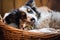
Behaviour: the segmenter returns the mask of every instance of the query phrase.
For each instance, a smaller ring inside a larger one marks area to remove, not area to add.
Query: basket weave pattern
[[[3,30],[4,35],[3,33],[5,40],[22,40],[23,39],[22,36],[22,32],[19,32],[19,33],[7,30]]]
[[[60,38],[60,35],[59,37],[58,39],[58,35],[50,35],[44,36],[43,34],[43,36],[40,34],[29,32],[22,30],[11,27],[3,27],[1,28],[3,32],[4,40],[55,40],[55,39],[60,40],[59,38]],[[44,38],[45,37],[47,38]]]

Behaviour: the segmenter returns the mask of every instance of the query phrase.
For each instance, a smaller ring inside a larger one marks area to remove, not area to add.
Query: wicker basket
[[[38,33],[30,32],[18,29],[5,25],[6,26],[0,26],[0,28],[1,28],[3,32],[4,40],[60,40],[60,34],[50,34]],[[58,37],[58,35],[59,35],[59,36]]]

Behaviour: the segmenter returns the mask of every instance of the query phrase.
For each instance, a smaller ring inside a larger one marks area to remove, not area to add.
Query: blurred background
[[[18,8],[24,5],[26,1],[27,2],[29,0],[0,0],[0,13],[3,17],[4,13],[5,13],[17,8]],[[47,6],[53,10],[58,11],[60,11],[60,0],[35,0],[36,2],[36,6],[38,7],[43,6]]]

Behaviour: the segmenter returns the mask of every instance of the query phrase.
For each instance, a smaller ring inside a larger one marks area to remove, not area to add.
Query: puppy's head
[[[37,15],[36,12],[31,8],[31,6],[29,6],[30,4],[27,3],[26,5],[23,6],[19,8],[18,10],[14,10],[13,11],[9,13],[9,15],[5,17],[5,20],[7,24],[14,23],[18,25],[18,27],[20,26],[20,27],[26,27],[27,24],[29,25],[30,23],[31,25],[34,24],[37,21]],[[32,3],[33,1],[28,1]],[[27,4],[28,4],[28,5]]]
[[[26,13],[27,19],[28,22],[32,22],[37,21],[37,14],[34,12],[36,11],[34,11],[28,6],[23,6],[18,9]]]
[[[27,20],[26,21],[25,24],[23,23],[26,27],[28,23],[28,25],[32,25],[33,26],[37,20],[38,18],[36,11],[35,11],[36,9],[33,9],[33,6],[35,8],[35,3],[34,3],[35,1],[34,0],[30,0],[25,5],[19,8],[19,10],[20,10],[26,13]],[[32,24],[33,24],[33,25]],[[21,26],[21,25],[20,26]]]

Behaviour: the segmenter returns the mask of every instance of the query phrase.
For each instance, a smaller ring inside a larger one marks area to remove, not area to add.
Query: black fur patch
[[[7,24],[14,23],[18,26],[19,29],[20,20],[22,20],[27,19],[26,15],[27,14],[23,12],[17,9],[18,10],[14,10],[11,12],[10,13],[5,19],[5,20]]]

